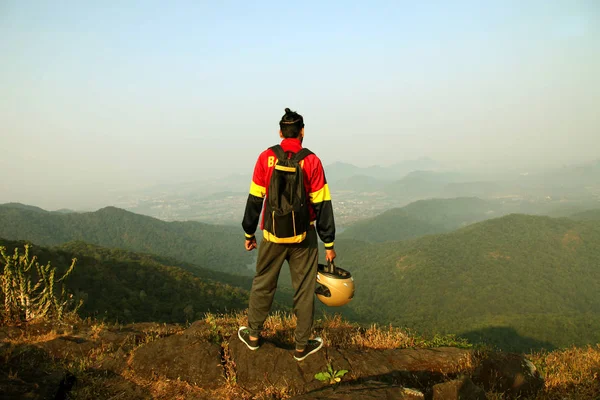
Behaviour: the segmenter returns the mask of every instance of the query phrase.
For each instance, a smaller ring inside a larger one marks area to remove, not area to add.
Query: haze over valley
[[[338,162],[325,167],[335,209],[336,222],[343,229],[354,222],[377,215],[389,209],[401,207],[418,200],[436,198],[476,197],[490,201],[489,217],[512,212],[558,215],[563,210],[571,211],[592,208],[600,201],[600,161],[591,161],[534,171],[522,170],[492,172],[448,170],[431,159],[423,158],[386,167],[377,166],[360,168],[350,164]],[[115,197],[111,204],[115,206],[168,221],[183,220],[193,220],[211,223],[238,225],[241,221],[251,176],[247,174],[235,174],[219,179],[155,186]]]

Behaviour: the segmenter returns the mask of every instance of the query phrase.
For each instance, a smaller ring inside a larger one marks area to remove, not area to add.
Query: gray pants
[[[293,307],[294,314],[297,318],[297,326],[295,332],[296,347],[300,349],[305,347],[312,331],[314,312],[314,294],[316,283],[316,277],[318,265],[318,244],[316,230],[312,227],[308,232],[305,240],[298,244],[278,244],[263,240],[259,246],[256,271],[250,295],[248,317],[250,332],[251,336],[259,336],[272,305],[279,276],[284,261],[288,261],[294,290]]]

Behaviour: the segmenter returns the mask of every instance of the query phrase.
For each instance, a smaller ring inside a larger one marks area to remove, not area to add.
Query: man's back
[[[310,222],[317,225],[320,238],[326,244],[325,248],[332,247],[335,235],[335,228],[331,198],[323,167],[321,162],[317,155],[313,153],[304,158],[301,163],[304,174],[304,184],[309,201]],[[255,165],[246,212],[242,224],[246,234],[253,234],[258,224],[258,217],[262,208],[263,201],[268,195],[268,188],[277,158],[273,150],[268,148],[260,154]],[[284,152],[298,153],[303,147],[299,139],[293,138],[285,138],[280,144]],[[264,230],[265,213],[260,222],[260,229]]]

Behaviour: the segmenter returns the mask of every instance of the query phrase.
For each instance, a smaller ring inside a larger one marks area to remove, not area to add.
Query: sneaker
[[[250,329],[245,326],[241,326],[238,330],[238,336],[241,341],[246,344],[247,347],[251,350],[257,350],[259,347],[259,339],[253,340],[250,339]]]
[[[305,358],[321,349],[323,345],[323,340],[319,337],[308,341],[307,345],[305,346],[304,351],[300,352],[297,350],[295,350],[294,355],[294,359],[298,361],[304,360]]]

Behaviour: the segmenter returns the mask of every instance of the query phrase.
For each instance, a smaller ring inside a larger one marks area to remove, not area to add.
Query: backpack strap
[[[270,149],[274,152],[276,156],[279,160],[283,160],[287,159],[287,157],[281,146],[279,144],[268,148]]]
[[[307,148],[302,148],[299,152],[295,153],[292,158],[294,161],[299,162],[309,155],[313,154],[314,153]]]
[[[303,148],[296,153],[291,153],[294,155],[289,159],[294,161],[299,162],[309,155],[315,154],[307,148]],[[283,148],[279,144],[269,148],[275,153],[276,157],[280,160],[284,160],[288,159],[286,152],[284,152]]]

